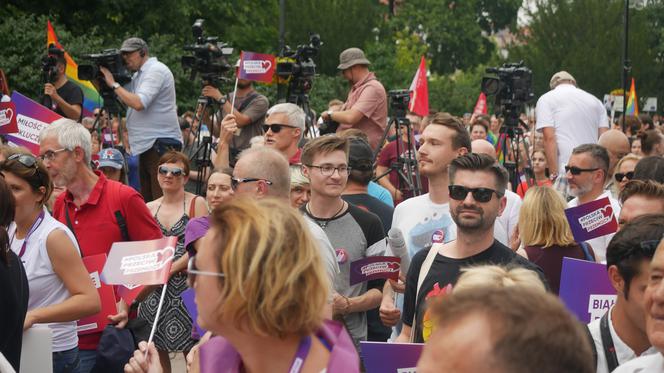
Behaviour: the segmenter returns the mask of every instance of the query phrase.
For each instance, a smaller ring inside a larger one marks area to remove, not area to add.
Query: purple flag
[[[588,323],[600,317],[615,303],[616,293],[608,278],[606,265],[598,263],[564,257],[562,266],[559,296],[571,312],[582,322]]]
[[[398,280],[398,276],[400,268],[400,258],[393,256],[372,256],[357,260],[351,263],[350,270],[350,285],[354,285],[358,283],[380,278]]]
[[[375,373],[392,372],[407,373],[414,372],[422,351],[424,344],[416,343],[396,343],[374,342],[360,341],[360,348],[362,357],[367,373]]]
[[[581,242],[598,237],[604,236],[616,232],[618,228],[618,224],[612,207],[608,197],[605,197],[579,206],[566,209],[565,212],[574,237],[577,242]]]

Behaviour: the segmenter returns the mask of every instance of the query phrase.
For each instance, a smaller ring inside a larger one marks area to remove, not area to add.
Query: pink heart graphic
[[[610,217],[613,215],[613,211],[611,206],[609,205],[602,209],[601,210],[602,213],[604,217]]]
[[[11,123],[14,114],[12,108],[8,108],[0,112],[0,126],[3,126],[8,124]]]
[[[271,61],[267,60],[262,60],[261,62],[261,66],[266,72],[270,69],[272,65]]]
[[[174,248],[169,246],[157,252],[157,259],[156,263],[160,269],[163,265],[174,258],[175,252]]]

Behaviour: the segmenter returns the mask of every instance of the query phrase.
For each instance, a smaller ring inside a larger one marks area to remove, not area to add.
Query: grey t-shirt
[[[249,147],[251,138],[259,135],[263,135],[263,130],[262,128],[269,105],[268,99],[264,96],[254,91],[243,97],[237,97],[235,101],[235,111],[242,108],[241,112],[251,118],[251,123],[238,129],[231,141],[230,147],[232,153],[237,153]],[[241,108],[247,99],[252,99],[246,107]],[[228,96],[231,103],[235,93],[232,92]],[[222,118],[229,113],[224,112]]]

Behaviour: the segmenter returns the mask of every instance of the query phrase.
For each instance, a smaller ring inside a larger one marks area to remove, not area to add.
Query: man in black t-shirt
[[[82,89],[67,79],[65,74],[66,66],[64,55],[57,55],[56,60],[56,69],[57,73],[53,81],[45,83],[44,88],[44,96],[42,104],[58,114],[64,117],[80,122],[82,116],[83,94]]]
[[[446,293],[448,284],[454,285],[464,267],[488,264],[506,265],[522,267],[536,271],[544,282],[543,273],[541,269],[494,239],[493,228],[495,220],[502,212],[507,201],[504,195],[508,179],[506,171],[489,156],[481,154],[468,154],[453,160],[449,167],[449,179],[450,211],[453,219],[457,226],[457,240],[444,244],[435,242],[431,248],[422,250],[414,256],[407,276],[404,300],[403,327],[397,342],[425,342],[432,331],[432,322],[427,311],[427,299]]]

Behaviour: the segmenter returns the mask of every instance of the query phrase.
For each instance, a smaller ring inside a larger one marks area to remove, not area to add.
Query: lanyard
[[[43,210],[38,216],[36,220],[34,221],[27,234],[24,240],[18,255],[21,259],[25,252],[27,245],[28,239],[41,224],[44,219],[45,214]]]
[[[305,360],[309,352],[312,342],[311,336],[309,335],[302,339],[300,343],[294,359],[290,369],[289,368],[289,373],[299,373],[301,370]]]

